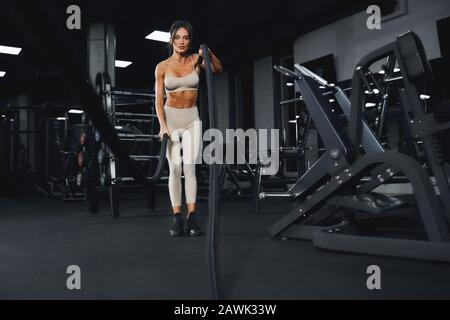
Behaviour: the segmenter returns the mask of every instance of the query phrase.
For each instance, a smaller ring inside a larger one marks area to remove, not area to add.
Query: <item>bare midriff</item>
[[[198,92],[193,90],[191,91],[183,91],[177,92],[167,93],[167,98],[166,105],[174,108],[187,109],[196,106]]]

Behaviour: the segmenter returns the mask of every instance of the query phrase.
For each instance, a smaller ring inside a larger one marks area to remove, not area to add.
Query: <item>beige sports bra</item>
[[[194,64],[192,60],[192,55],[191,58],[192,65],[194,70],[189,74],[185,76],[181,77],[177,77],[173,76],[165,75],[164,84],[166,93],[178,92],[185,91],[197,91],[199,86],[199,77],[195,69]]]

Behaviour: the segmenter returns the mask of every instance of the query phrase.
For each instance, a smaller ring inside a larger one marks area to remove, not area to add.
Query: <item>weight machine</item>
[[[448,164],[443,162],[431,136],[450,127],[450,122],[439,122],[435,113],[427,111],[417,89],[428,73],[426,56],[419,38],[411,32],[401,36],[394,42],[366,56],[357,66],[353,79],[352,100],[337,86],[331,84],[300,65],[295,65],[295,72],[275,65],[276,70],[294,81],[304,100],[321,138],[327,150],[305,175],[284,195],[299,200],[299,205],[269,229],[271,236],[276,237],[312,240],[315,246],[323,249],[439,261],[450,261],[449,211],[447,206],[450,196],[448,185]],[[402,105],[411,117],[411,129],[416,140],[421,140],[435,176],[439,190],[437,194],[428,173],[415,158],[396,152],[387,152],[363,117],[365,71],[373,62],[388,56],[395,57],[401,69],[403,85],[401,89]],[[382,231],[401,225],[410,227],[409,221],[395,212],[404,205],[399,199],[373,192],[380,186],[388,183],[401,172],[407,177],[413,188],[422,233],[405,236],[386,236]],[[319,86],[324,86],[333,92],[335,98],[349,122],[347,131],[332,109],[329,100],[324,97]]]

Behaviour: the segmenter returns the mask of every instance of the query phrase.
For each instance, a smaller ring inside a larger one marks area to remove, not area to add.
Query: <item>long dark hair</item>
[[[194,31],[192,26],[188,21],[182,20],[178,20],[174,22],[170,28],[170,35],[171,39],[169,43],[168,44],[169,57],[172,56],[173,52],[173,40],[177,32],[180,28],[183,28],[187,30],[189,35],[190,41],[189,49],[188,50],[188,54],[192,54],[192,49]]]

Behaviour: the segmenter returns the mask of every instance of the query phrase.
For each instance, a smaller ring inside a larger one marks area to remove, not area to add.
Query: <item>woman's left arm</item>
[[[222,73],[223,70],[221,62],[214,54],[209,48],[210,61],[211,59],[212,72],[216,74]],[[200,66],[204,69],[206,65],[205,63],[206,63],[204,59]],[[202,48],[201,50],[200,48],[198,57],[196,58],[198,59],[200,55],[203,56]]]
[[[222,73],[223,70],[221,62],[214,54],[211,50],[209,50],[211,61],[212,69],[213,73],[217,74]]]

